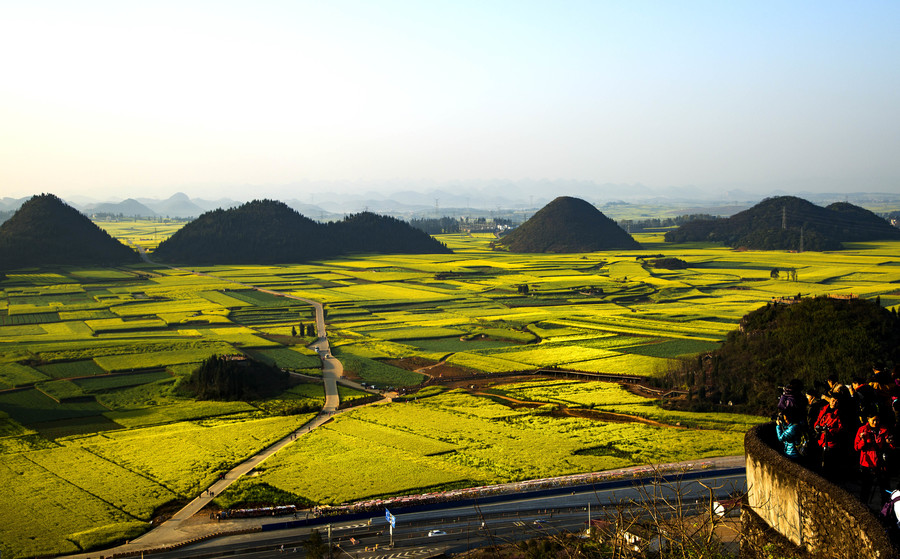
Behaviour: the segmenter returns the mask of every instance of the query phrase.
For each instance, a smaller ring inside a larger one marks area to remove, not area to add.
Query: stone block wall
[[[746,466],[748,492],[746,505],[742,514],[742,528],[745,534],[740,557],[744,559],[766,559],[777,549],[775,557],[786,557],[826,559],[900,559],[900,553],[893,548],[883,525],[861,502],[841,488],[829,482],[815,473],[792,462],[775,450],[779,445],[775,433],[774,424],[770,423],[752,428],[745,437]]]

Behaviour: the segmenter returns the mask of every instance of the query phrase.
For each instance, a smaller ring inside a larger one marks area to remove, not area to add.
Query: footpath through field
[[[69,557],[103,557],[133,555],[146,551],[180,545],[202,536],[206,537],[224,528],[214,521],[205,517],[200,530],[196,529],[197,522],[187,523],[218,495],[232,484],[271,456],[303,435],[329,421],[338,411],[340,401],[336,381],[343,376],[343,365],[332,355],[325,326],[323,305],[319,302],[275,291],[260,289],[255,286],[204,273],[171,266],[166,267],[233,283],[240,286],[275,295],[303,301],[315,308],[317,340],[309,345],[316,350],[321,360],[325,395],[326,399],[322,410],[315,418],[277,442],[236,466],[170,518],[147,533],[123,545],[100,552],[75,555]],[[150,260],[143,249],[138,249],[142,257],[148,264],[161,265]]]

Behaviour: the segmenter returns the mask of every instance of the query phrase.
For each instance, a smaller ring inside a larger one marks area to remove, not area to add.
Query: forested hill
[[[7,271],[17,268],[50,265],[110,265],[139,262],[139,257],[136,252],[113,238],[82,214],[52,194],[41,194],[33,197],[27,201],[7,220],[0,227],[0,268]]]
[[[324,225],[305,217],[281,202],[269,200],[256,200],[231,209],[219,209],[202,214],[199,218],[189,223],[160,245],[154,253],[155,257],[163,261],[202,264],[241,264],[302,262],[310,259],[356,252],[409,253],[443,253],[450,252],[445,246],[425,234],[398,220],[368,213],[351,216],[340,222]]]
[[[696,399],[745,405],[748,412],[771,413],[780,394],[780,388],[796,377],[808,387],[816,385],[824,386],[827,376],[834,375],[843,383],[849,382],[853,376],[869,377],[873,364],[900,363],[900,320],[895,312],[883,308],[878,300],[818,297],[800,299],[783,303],[771,303],[748,314],[741,320],[740,329],[730,332],[720,349],[691,361],[686,361],[681,369],[669,372],[665,377],[667,386],[690,388]]]
[[[341,221],[326,224],[326,235],[335,241],[342,252],[371,252],[412,254],[417,253],[452,253],[447,247],[426,233],[401,220],[388,216],[383,216],[368,212],[348,216]]]
[[[156,249],[154,257],[164,261],[203,264],[298,262],[329,254],[330,249],[320,234],[321,226],[280,202],[269,200],[255,200],[231,209],[218,209],[204,213],[180,229]]]
[[[579,198],[563,196],[555,199],[545,206],[524,223],[501,239],[498,244],[508,247],[511,252],[524,253],[573,253],[617,249],[641,249],[640,245],[624,230],[589,203]]]
[[[768,198],[755,206],[725,219],[689,222],[665,234],[666,242],[687,242],[704,241],[721,242],[728,246],[764,250],[839,250],[844,242],[900,239],[900,230],[868,210],[848,203],[835,203],[825,207],[818,206],[803,199],[791,196]]]

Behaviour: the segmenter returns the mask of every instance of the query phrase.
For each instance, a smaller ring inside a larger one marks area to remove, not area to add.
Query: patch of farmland
[[[267,460],[259,476],[249,483],[265,483],[318,503],[337,504],[348,501],[386,495],[411,493],[413,489],[419,489],[479,485],[488,481],[475,470],[447,463],[439,457],[421,456],[412,448],[398,450],[384,447],[382,441],[345,435],[328,425],[316,430],[304,438],[304,445],[291,445]],[[329,448],[331,453],[343,457],[340,461],[324,461],[320,448]],[[383,464],[392,464],[389,476]],[[326,467],[330,469],[329,475],[323,475]],[[338,417],[344,420],[346,413]]]
[[[619,349],[621,353],[649,356],[654,357],[673,358],[712,351],[720,347],[720,343],[698,340],[671,339],[650,344],[638,345]]]
[[[241,300],[256,306],[263,307],[296,306],[301,303],[291,298],[277,296],[248,288],[247,290],[226,290],[224,293],[230,297]]]
[[[533,370],[534,367],[523,363],[481,354],[466,352],[457,352],[445,359],[449,363],[489,373],[493,373],[523,371]]]
[[[439,353],[447,353],[471,351],[491,349],[504,348],[516,345],[514,342],[499,340],[482,340],[476,339],[461,341],[459,337],[447,337],[449,338],[427,339],[416,340],[407,344],[425,351]]]
[[[5,338],[13,339],[28,336],[40,336],[45,334],[46,332],[39,324],[24,324],[20,325],[0,326],[0,339]]]
[[[91,319],[98,319],[115,318],[119,316],[113,313],[107,308],[102,308],[98,309],[68,310],[60,310],[59,313],[60,320],[69,321]]]
[[[111,311],[122,317],[140,317],[159,314],[160,313],[195,313],[203,311],[211,311],[221,309],[219,305],[215,304],[204,298],[194,297],[194,298],[165,301],[137,302],[131,302],[110,307]]]
[[[0,387],[9,388],[17,386],[33,384],[33,383],[48,380],[49,376],[42,372],[33,368],[17,363],[0,363]]]
[[[295,300],[293,305],[287,305],[276,307],[246,307],[238,309],[234,309],[229,312],[228,316],[234,323],[245,325],[257,325],[291,323],[297,323],[301,321],[311,321],[313,316],[311,307],[307,305],[298,305]]]
[[[372,383],[380,387],[391,386],[397,387],[414,386],[419,384],[425,379],[424,375],[389,365],[385,363],[350,353],[352,349],[347,346],[343,346],[338,349],[336,356],[341,362],[345,372],[353,373],[368,383]]]
[[[215,304],[220,305],[225,308],[251,306],[253,303],[233,297],[221,291],[204,291],[197,294]]]
[[[674,363],[668,359],[639,355],[619,355],[612,357],[589,361],[583,361],[572,364],[568,367],[579,371],[616,374],[627,374],[645,376],[655,376],[666,370]]]
[[[109,319],[103,319],[87,320],[84,322],[93,332],[100,333],[162,329],[167,327],[166,322],[158,318],[138,320],[129,320],[125,321],[120,318],[113,318]]]
[[[58,402],[63,402],[69,400],[81,399],[85,397],[85,393],[80,386],[68,380],[61,379],[38,383],[36,383],[35,388],[52,399]]]
[[[110,391],[121,388],[136,386],[172,378],[172,375],[164,371],[155,371],[153,372],[111,375],[105,374],[101,376],[91,378],[72,380],[86,392],[91,393]]]
[[[132,520],[127,514],[39,467],[22,455],[7,455],[0,464],[0,547],[4,555],[16,557],[37,556],[54,556],[82,551],[69,538],[72,534],[100,525],[113,524]]]
[[[91,494],[125,512],[145,521],[149,521],[155,508],[179,496],[165,487],[119,465],[97,456],[81,448],[67,446],[28,453],[26,457],[48,472]]]
[[[143,428],[156,425],[175,424],[182,422],[252,412],[257,409],[248,403],[237,401],[229,402],[207,401],[181,401],[172,403],[157,405],[147,405],[143,408],[113,411],[106,410],[105,417],[127,428]],[[100,395],[97,399],[106,400],[105,395]]]
[[[227,333],[225,334],[219,334],[215,337],[219,340],[240,348],[273,348],[284,347],[279,343],[254,334],[240,333],[233,334]]]
[[[343,300],[366,301],[389,301],[393,302],[414,301],[436,301],[448,299],[448,295],[418,288],[399,283],[382,283],[378,284],[372,284],[354,285],[330,290],[339,295]]]
[[[61,420],[98,415],[109,410],[94,400],[58,403],[38,390],[32,388],[13,392],[0,393],[0,410],[8,414],[10,418],[26,426],[40,422]]]
[[[360,357],[365,357],[371,359],[390,359],[407,357],[414,353],[412,348],[408,345],[395,342],[372,339],[357,342],[357,341],[334,344],[331,346],[339,348],[337,353],[347,352]]]
[[[516,399],[537,402],[549,402],[575,406],[591,407],[595,406],[616,407],[629,404],[644,404],[653,401],[625,390],[617,383],[593,381],[589,382],[550,380],[541,380],[501,385],[491,388],[488,392],[500,394]]]
[[[721,340],[734,326],[708,321],[695,321],[688,324],[681,324],[676,322],[645,320],[640,317],[626,317],[622,315],[615,316],[594,316],[590,317],[582,316],[572,320],[557,320],[560,324],[583,328],[593,327],[599,329],[627,334],[640,334],[673,337],[678,335],[711,341]]]
[[[40,324],[52,322],[56,322],[60,320],[58,312],[31,312],[19,313],[17,309],[11,306],[8,310],[8,314],[4,315],[0,315],[0,326],[9,326],[35,324]]]
[[[656,339],[643,336],[635,336],[615,334],[611,334],[606,336],[595,336],[590,338],[573,340],[580,346],[598,349],[617,350],[647,343],[650,340]]]
[[[114,372],[138,369],[146,369],[160,367],[164,367],[175,364],[201,362],[213,355],[222,354],[222,346],[170,351],[158,351],[150,353],[140,353],[121,355],[112,355],[93,358],[97,365],[107,372]],[[232,348],[231,353],[236,353]]]
[[[321,361],[317,356],[302,353],[293,349],[281,347],[280,348],[247,350],[247,353],[253,358],[266,363],[273,364],[281,368],[296,369],[316,368],[321,366]]]
[[[551,344],[546,342],[536,346],[530,346],[526,349],[519,349],[515,348],[492,352],[490,356],[529,365],[535,367],[549,367],[607,358],[618,354],[612,351],[569,344]]]
[[[371,282],[399,282],[434,277],[430,274],[424,273],[416,271],[387,268],[388,269],[360,270],[352,270],[348,269],[344,271],[344,275],[360,280]]]
[[[462,485],[477,485],[609,469],[631,465],[676,461],[741,452],[743,433],[675,430],[639,424],[611,424],[574,418],[559,418],[543,415],[543,410],[515,411],[487,399],[464,395],[453,391],[410,403],[365,407],[343,414],[323,428],[310,433],[305,445],[295,445],[267,461],[265,470],[255,480],[322,503],[338,503],[354,499],[395,494],[410,494]],[[418,451],[417,446],[393,447],[391,440],[400,433],[452,445],[451,452]],[[317,448],[332,448],[348,460],[329,464]],[[612,451],[589,454],[585,451],[596,446],[596,441],[604,441]],[[378,425],[381,429],[364,429],[366,423]],[[390,470],[384,470],[383,463],[391,463]]]
[[[363,331],[367,334],[376,338],[388,340],[413,340],[443,338],[453,336],[459,336],[467,333],[462,330],[450,328],[432,327],[426,327],[408,327],[380,329],[370,329]]]
[[[100,280],[107,280],[112,281],[126,279],[133,279],[135,278],[134,274],[129,273],[114,269],[105,268],[101,269],[87,269],[81,268],[68,273],[72,276],[72,277],[91,281]]]
[[[41,327],[48,335],[59,338],[90,338],[95,332],[82,321],[69,320],[64,322],[42,324]]]
[[[19,284],[30,284],[36,286],[47,286],[71,283],[77,283],[77,280],[65,275],[54,273],[6,273],[8,282]]]
[[[311,415],[297,415],[257,419],[216,419],[206,422],[181,422],[154,427],[107,432],[97,436],[78,439],[77,445],[97,455],[147,477],[185,497],[193,497],[203,488],[215,481],[220,474],[303,425]]]

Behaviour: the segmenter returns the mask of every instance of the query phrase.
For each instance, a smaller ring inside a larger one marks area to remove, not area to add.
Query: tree
[[[307,559],[324,559],[328,550],[328,545],[324,542],[320,532],[317,529],[312,530],[308,539],[303,542],[303,546],[306,552]]]
[[[292,326],[291,333],[292,337],[296,337],[297,335],[297,331],[296,327]]]
[[[778,279],[780,275],[780,272],[778,268],[773,268],[770,273],[770,277],[773,279]]]
[[[310,337],[316,337],[316,333],[315,326],[314,324],[309,324],[307,330],[307,336]]]

